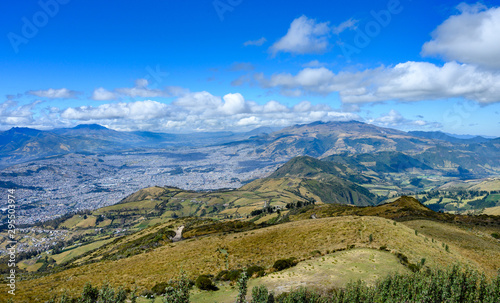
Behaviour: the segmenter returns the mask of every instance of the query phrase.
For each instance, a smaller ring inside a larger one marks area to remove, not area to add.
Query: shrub
[[[93,287],[92,286],[90,282],[87,282],[84,287],[81,298],[81,303],[92,303],[97,301],[99,292],[98,293],[98,289]]]
[[[321,251],[317,250],[315,250],[310,253],[313,257],[321,256]]]
[[[500,239],[500,234],[498,233],[492,233],[491,236],[496,239]]]
[[[236,269],[238,270],[223,270],[217,274],[217,275],[215,279],[218,281],[237,281],[238,279],[241,275],[242,271],[241,269]]]
[[[197,287],[201,290],[207,290],[211,291],[216,290],[218,289],[213,282],[211,276],[209,275],[199,275],[195,282],[196,287]]]
[[[260,277],[264,275],[264,268],[260,266],[254,265],[255,266],[250,266],[247,270],[247,276],[250,277]]]
[[[238,287],[238,296],[236,302],[237,303],[246,303],[247,286],[248,278],[244,270],[241,274],[241,276],[237,283]]]
[[[154,298],[154,293],[150,290],[144,290],[139,294],[142,296],[149,299],[152,298]]]
[[[169,286],[168,283],[164,282],[163,282],[156,284],[151,290],[154,294],[158,295],[162,295],[165,294],[166,290],[167,287]]]
[[[296,259],[294,258],[290,258],[288,259],[283,259],[277,260],[272,267],[279,271],[295,266],[298,263]]]
[[[167,283],[170,285],[166,288],[165,296],[163,300],[164,303],[190,303],[189,299],[190,295],[189,291],[192,285],[188,279],[186,273],[181,270],[180,275],[177,280],[171,280]]]
[[[252,303],[274,303],[274,294],[269,292],[265,285],[259,285],[261,286],[257,286],[252,289]]]

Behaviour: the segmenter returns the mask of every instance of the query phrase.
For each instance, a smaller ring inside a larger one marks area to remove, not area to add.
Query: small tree
[[[274,297],[273,292],[269,293],[268,289],[263,285],[259,285],[261,286],[257,286],[252,289],[252,303],[274,303]]]
[[[98,289],[93,287],[92,286],[90,282],[87,282],[84,287],[81,297],[80,302],[83,303],[92,303],[97,301],[99,293]]]
[[[169,286],[166,288],[165,297],[163,300],[164,303],[190,303],[189,299],[190,293],[189,294],[190,287],[190,283],[185,272],[181,269],[180,275],[177,281],[169,281]]]
[[[246,274],[246,271],[243,271],[237,283],[238,287],[238,296],[236,302],[237,303],[246,303],[247,286],[248,278]]]

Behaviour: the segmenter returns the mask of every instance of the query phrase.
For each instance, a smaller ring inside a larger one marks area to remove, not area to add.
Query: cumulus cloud
[[[279,52],[287,52],[295,54],[323,53],[328,49],[328,35],[330,32],[328,22],[322,23],[318,23],[315,19],[310,19],[305,16],[301,16],[293,21],[290,26],[286,35],[276,42],[270,47],[270,51],[274,56]]]
[[[262,74],[258,74],[255,79],[265,88],[279,88],[283,94],[288,95],[288,92],[293,91],[300,95],[310,93],[326,95],[333,92],[338,92],[343,103],[364,103],[377,102],[389,100],[412,101],[443,99],[461,97],[484,104],[500,102],[500,73],[481,69],[473,65],[450,62],[440,66],[425,62],[414,62],[410,61],[391,67],[383,67],[354,72],[343,72],[335,73],[326,68],[306,68],[300,71],[295,75],[288,73],[275,74],[267,78]]]
[[[164,89],[155,89],[148,87],[150,83],[147,79],[141,79],[135,79],[135,86],[127,88],[118,88],[112,91],[106,89],[102,87],[95,89],[93,93],[91,99],[99,101],[114,100],[119,99],[123,97],[138,98],[171,97],[179,88],[171,87],[167,87]]]
[[[236,94],[228,94],[223,97],[224,102],[221,107],[221,111],[229,115],[233,115],[241,113],[244,113],[246,110],[246,104],[244,99],[242,95],[238,93],[234,93]]]
[[[268,40],[264,37],[261,38],[257,40],[251,40],[244,42],[243,46],[262,46]]]
[[[118,98],[118,95],[115,93],[107,90],[101,87],[96,89],[95,89],[93,93],[91,98],[94,100],[99,101],[114,100]]]
[[[140,101],[125,103],[124,102],[113,104],[104,104],[97,107],[90,106],[72,107],[65,109],[61,114],[61,118],[72,120],[89,120],[112,119],[126,119],[139,120],[160,118],[168,115],[168,105],[155,101],[147,100],[145,101]]]
[[[404,118],[398,111],[392,109],[389,113],[381,115],[381,116],[375,119],[368,119],[367,122],[373,124],[386,127],[391,127],[404,128],[408,129],[426,127],[435,129],[443,127],[440,123],[434,122],[427,122],[421,119],[417,120],[413,120]]]
[[[302,67],[309,67],[313,68],[322,67],[326,65],[326,63],[323,63],[317,60],[313,60],[313,61],[308,62],[302,65]]]
[[[336,110],[325,104],[312,104],[308,101],[303,101],[296,105],[291,107],[275,100],[270,100],[264,104],[245,99],[241,93],[231,93],[220,96],[216,96],[206,91],[194,92],[183,90],[172,104],[166,104],[151,100],[143,101],[112,103],[98,106],[90,106],[72,107],[60,110],[55,108],[50,114],[55,116],[54,120],[60,120],[65,123],[85,121],[89,123],[98,123],[119,130],[133,130],[170,131],[211,131],[224,130],[239,131],[248,130],[261,126],[288,126],[293,124],[308,123],[320,120],[325,121],[331,121],[361,119],[357,114]]]
[[[148,88],[149,83],[147,79],[137,79],[135,82],[135,87],[129,88],[119,88],[115,90],[119,94],[133,98],[139,97],[141,98],[145,98],[164,97],[169,95],[163,90]]]
[[[432,34],[432,40],[424,44],[422,51],[422,55],[429,56],[440,56],[447,60],[455,60],[464,63],[475,64],[483,67],[500,69],[500,41],[499,37],[500,29],[500,7],[487,9],[483,4],[470,5],[463,3],[457,7],[461,13],[450,17],[440,25],[436,29]]]
[[[11,126],[19,126],[27,127],[32,125],[35,120],[34,117],[34,110],[37,105],[43,102],[39,100],[23,105],[19,105],[17,101],[8,100],[0,104],[0,124]]]
[[[27,94],[49,99],[68,98],[75,98],[78,93],[78,92],[67,89],[68,88],[55,89],[49,88],[51,89],[43,90],[31,90],[27,92]]]
[[[332,32],[337,35],[338,35],[346,30],[350,29],[351,30],[355,30],[359,21],[351,18],[350,19],[343,22],[337,26],[332,27]]]

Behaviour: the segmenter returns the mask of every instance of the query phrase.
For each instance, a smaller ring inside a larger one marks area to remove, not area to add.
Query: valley
[[[135,288],[142,296],[138,302],[143,302],[165,283],[177,277],[182,268],[193,282],[205,274],[219,290],[208,292],[195,287],[191,291],[193,302],[230,302],[237,293],[235,280],[244,269],[257,268],[259,273],[248,281],[251,287],[262,285],[278,294],[303,286],[323,292],[345,287],[353,279],[361,278],[370,286],[387,276],[388,268],[400,274],[421,273],[456,264],[469,267],[493,279],[500,267],[500,218],[496,210],[500,206],[498,153],[500,146],[494,139],[436,139],[356,122],[334,122],[300,125],[223,144],[160,148],[135,148],[112,152],[87,152],[75,151],[53,155],[4,168],[0,173],[6,181],[1,186],[16,186],[22,227],[18,229],[18,289],[24,302],[42,302],[55,295],[77,296],[86,284],[121,286],[129,293]],[[0,246],[1,258],[6,258],[7,235],[4,229]],[[280,260],[294,265],[286,269],[275,267]],[[0,271],[4,272],[8,269],[3,262]]]

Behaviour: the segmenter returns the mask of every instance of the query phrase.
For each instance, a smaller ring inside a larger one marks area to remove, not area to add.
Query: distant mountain
[[[435,170],[438,174],[461,178],[482,177],[500,174],[500,147],[498,139],[486,139],[481,137],[469,139],[460,139],[452,137],[440,132],[405,132],[354,121],[348,122],[317,122],[309,124],[292,126],[270,134],[252,139],[255,146],[255,154],[263,158],[280,159],[289,159],[293,157],[305,155],[330,161],[344,165],[355,171],[370,171],[376,174],[385,173],[404,173],[410,170]]]
[[[489,141],[489,139],[479,136],[461,136],[448,134],[438,131],[433,132],[417,131],[411,131],[407,133],[409,134],[418,137],[436,140],[441,140],[446,141],[452,143],[462,143],[466,144],[475,143],[481,143]]]
[[[271,163],[283,163],[297,156],[309,156],[322,159],[328,158],[337,165],[343,164],[343,168],[338,167],[337,171],[344,171],[337,176],[358,182],[364,183],[354,177],[360,171],[371,171],[376,174],[405,172],[409,169],[426,170],[438,170],[438,174],[463,178],[482,177],[500,174],[500,138],[488,139],[481,137],[466,139],[460,139],[441,132],[406,132],[377,126],[356,121],[346,122],[318,122],[287,127],[276,131],[272,128],[259,128],[246,133],[222,132],[179,134],[158,133],[141,131],[125,132],[112,130],[96,124],[80,125],[75,127],[42,131],[24,128],[16,128],[0,133],[0,165],[12,164],[47,156],[76,152],[116,152],[127,149],[140,149],[144,150],[171,147],[191,147],[228,145],[242,147],[249,156]],[[346,174],[346,167],[356,172]]]
[[[112,130],[97,124],[82,124],[71,128],[62,128],[45,131],[27,128],[19,128],[15,127],[7,131],[0,132],[0,166],[9,165],[48,156],[79,152],[89,153],[100,152],[116,152],[127,149],[146,148],[163,148],[177,146],[187,147],[223,144],[229,142],[247,139],[251,137],[269,133],[277,128],[261,128],[245,133],[236,133],[227,131],[221,132],[179,134],[159,133],[144,131],[135,131],[129,132]]]
[[[356,121],[350,121],[348,122],[317,122],[309,124],[292,126],[273,133],[267,136],[255,140],[262,145],[256,150],[261,156],[274,157],[290,157],[302,155],[306,155],[314,157],[323,157],[344,152],[353,153],[365,153],[385,151],[399,151],[416,152],[425,150],[430,145],[436,145],[433,141],[428,139],[415,137],[410,135],[405,132],[387,128],[380,127]]]

